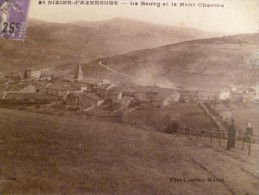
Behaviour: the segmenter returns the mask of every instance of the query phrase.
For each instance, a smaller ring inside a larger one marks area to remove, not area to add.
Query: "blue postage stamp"
[[[29,0],[0,0],[0,38],[18,40],[23,40],[25,37],[26,25],[26,21],[29,4]]]

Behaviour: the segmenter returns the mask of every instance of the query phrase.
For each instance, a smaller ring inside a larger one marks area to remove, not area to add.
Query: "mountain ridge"
[[[219,88],[229,83],[238,84],[247,83],[252,72],[251,70],[250,59],[253,58],[258,50],[259,40],[259,33],[251,33],[247,34],[243,34],[213,38],[186,41],[179,43],[171,44],[155,48],[136,51],[117,56],[112,57],[103,60],[103,63],[114,70],[131,75],[136,78],[141,78],[141,80],[136,79],[137,84],[143,84],[144,80],[155,85],[162,80],[166,83],[171,83],[171,85],[182,85],[182,87],[201,88]],[[92,66],[88,64],[87,66]]]
[[[27,36],[25,42],[16,42],[8,40],[0,40],[0,54],[2,61],[0,67],[3,71],[20,70],[30,67],[33,68],[51,68],[62,65],[69,69],[77,60],[80,52],[81,54],[81,60],[85,63],[95,59],[110,56],[118,55],[142,49],[152,48],[172,43],[201,38],[214,36],[213,34],[194,29],[169,27],[165,26],[163,28],[159,25],[126,19],[120,19],[116,19],[102,22],[87,22],[83,24],[47,22],[34,19],[28,19]]]

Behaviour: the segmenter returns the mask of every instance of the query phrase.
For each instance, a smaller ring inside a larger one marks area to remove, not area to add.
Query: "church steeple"
[[[80,54],[79,56],[77,68],[75,74],[74,80],[77,81],[82,81],[83,79],[83,73],[80,62]]]

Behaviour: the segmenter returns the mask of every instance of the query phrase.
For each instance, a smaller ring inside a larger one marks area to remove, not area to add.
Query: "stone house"
[[[107,90],[106,98],[104,99],[109,100],[113,102],[114,101],[120,100],[122,98],[122,94],[123,90],[121,87],[117,87],[113,86]]]
[[[66,101],[67,105],[71,106],[72,107],[80,107],[85,110],[86,109],[90,109],[95,107],[96,103],[95,101],[91,99],[87,96],[86,96],[84,92],[80,92],[76,93],[71,93],[67,95]]]
[[[103,84],[107,84],[107,81],[109,80],[104,80],[106,81],[99,79],[93,78],[83,77],[83,78],[80,82],[80,83],[84,83],[87,87],[88,91],[93,91],[94,89],[95,88],[102,85]]]
[[[255,100],[256,95],[255,91],[247,91],[243,93],[242,96],[242,101],[243,103],[252,102]]]
[[[133,97],[125,96],[120,99],[116,100],[112,103],[113,110],[117,110],[128,107],[133,99]]]
[[[54,77],[54,75],[52,74],[44,74],[44,73],[40,75],[40,81],[51,81]]]
[[[231,98],[231,94],[229,89],[227,87],[223,87],[223,88],[219,90],[215,93],[217,93],[217,100],[222,101],[227,100]]]
[[[18,104],[22,103],[23,104],[36,104],[34,103],[40,104],[44,104],[53,102],[58,101],[58,99],[57,97],[44,94],[30,93],[7,93],[2,97],[1,101],[5,103],[9,103]]]
[[[167,91],[169,92],[165,92],[163,93],[161,92],[156,95],[151,101],[153,106],[157,107],[158,106],[166,106],[174,103],[179,102],[180,97],[180,93],[176,91]]]
[[[10,72],[4,77],[10,80],[17,80],[15,81],[23,79],[23,76],[21,72]]]
[[[198,90],[179,90],[180,96],[180,101],[185,101],[183,102],[188,101],[192,101],[197,102],[199,99],[199,95]]]
[[[88,89],[87,85],[83,83],[75,82],[77,83],[72,83],[71,86],[71,91],[75,91],[80,92],[87,91]]]
[[[199,101],[209,101],[211,102],[216,100],[216,93],[212,91],[204,91],[200,90],[198,91]]]
[[[41,75],[41,71],[37,70],[33,70],[27,69],[29,70],[25,70],[24,75],[24,79],[40,79]]]
[[[47,90],[47,87],[53,84],[46,82],[37,82],[36,85],[36,89],[37,93],[44,94],[46,94]]]
[[[104,98],[105,98],[108,90],[114,86],[111,84],[102,84],[102,85],[95,87],[94,87],[93,91],[96,93],[100,96]]]
[[[56,84],[51,84],[47,86],[46,89],[46,94],[55,96],[65,99],[66,97],[69,93],[69,87],[67,86]]]
[[[104,99],[97,95],[96,93],[92,92],[84,92],[84,95],[90,99],[94,101],[95,105],[98,106],[102,104],[103,104],[104,100]]]
[[[11,93],[36,93],[36,87],[34,85],[27,83],[10,83],[8,84],[0,84],[0,92],[3,93],[8,93],[6,92]]]
[[[239,103],[243,102],[243,93],[242,93],[238,91],[234,91],[236,92],[231,92],[231,102],[235,103]]]
[[[138,90],[140,91],[136,91],[135,94],[135,99],[140,102],[149,102],[153,100],[158,94],[159,93],[154,91],[148,90]]]
[[[30,84],[25,87],[19,90],[18,89],[18,93],[36,93],[37,89],[36,86],[35,86],[31,84]]]

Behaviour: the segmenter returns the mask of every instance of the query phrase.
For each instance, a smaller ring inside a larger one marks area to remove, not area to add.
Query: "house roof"
[[[168,92],[165,91],[163,92],[161,92],[156,95],[153,99],[153,101],[161,101],[172,95],[178,95],[179,93],[175,91],[166,91]]]
[[[17,100],[15,101],[20,100],[32,99],[37,100],[58,100],[58,98],[54,96],[52,96],[45,94],[28,93],[7,93],[5,97],[4,96],[4,100],[14,100],[12,101]]]
[[[71,86],[74,87],[81,87],[79,88],[83,87],[87,87],[88,86],[84,83],[74,82],[74,84],[73,82]]]
[[[236,92],[231,92],[231,95],[234,96],[242,96],[243,94],[243,93],[239,91],[234,91]]]
[[[256,94],[254,92],[251,92],[247,93],[243,93],[242,97],[243,95],[243,98],[250,98],[248,99],[253,98],[254,98]]]
[[[18,91],[25,88],[26,87],[32,84],[21,83],[23,84],[19,84],[15,83],[17,84],[11,83],[13,84],[0,84],[0,91]]]
[[[136,88],[132,87],[125,87],[124,89],[124,93],[125,92],[133,93],[136,92]]]
[[[134,98],[126,96],[122,97],[121,99],[113,101],[116,103],[119,103],[128,102],[134,99]]]
[[[0,100],[6,95],[4,93],[0,93]]]
[[[42,73],[40,77],[54,77],[54,74],[48,73]]]
[[[198,93],[200,95],[205,94],[209,94],[212,95],[210,94],[214,95],[215,93],[215,91],[209,91],[199,90]]]
[[[112,84],[105,84],[95,87],[95,89],[102,89],[107,90],[110,86],[111,88]]]
[[[54,83],[55,84],[48,85],[47,88],[48,89],[65,90],[69,90],[70,86],[57,84],[58,83]]]
[[[96,101],[100,101],[98,100],[96,100],[93,96],[90,95],[85,93],[86,92],[72,92],[74,93],[70,93],[67,98],[70,98],[71,96],[74,97],[72,96],[83,98],[84,100],[84,103],[85,105],[90,106],[94,105],[96,102]],[[87,98],[87,101],[85,101],[86,100]]]
[[[231,90],[227,87],[225,86],[221,88],[216,91],[217,92],[219,93],[224,92],[230,92]]]
[[[73,95],[74,96],[80,96],[84,94],[84,92],[80,91],[81,92],[74,91],[72,92],[71,92],[67,95],[69,96]]]
[[[29,71],[32,73],[41,73],[41,70],[26,70]]]
[[[48,82],[37,82],[36,85],[39,86],[46,87],[50,85],[52,85],[52,83]]]
[[[110,89],[109,88],[107,93],[110,94],[118,94],[124,91],[123,90],[121,87],[114,86],[112,87]]]
[[[21,75],[21,72],[10,72],[5,76],[10,77],[16,77]]]
[[[83,95],[95,101],[102,101],[103,99],[96,94],[94,93],[89,92],[85,92],[81,95]]]
[[[84,83],[97,85],[101,83],[103,81],[100,79],[93,78],[85,77],[82,79],[83,80],[79,82]]]

